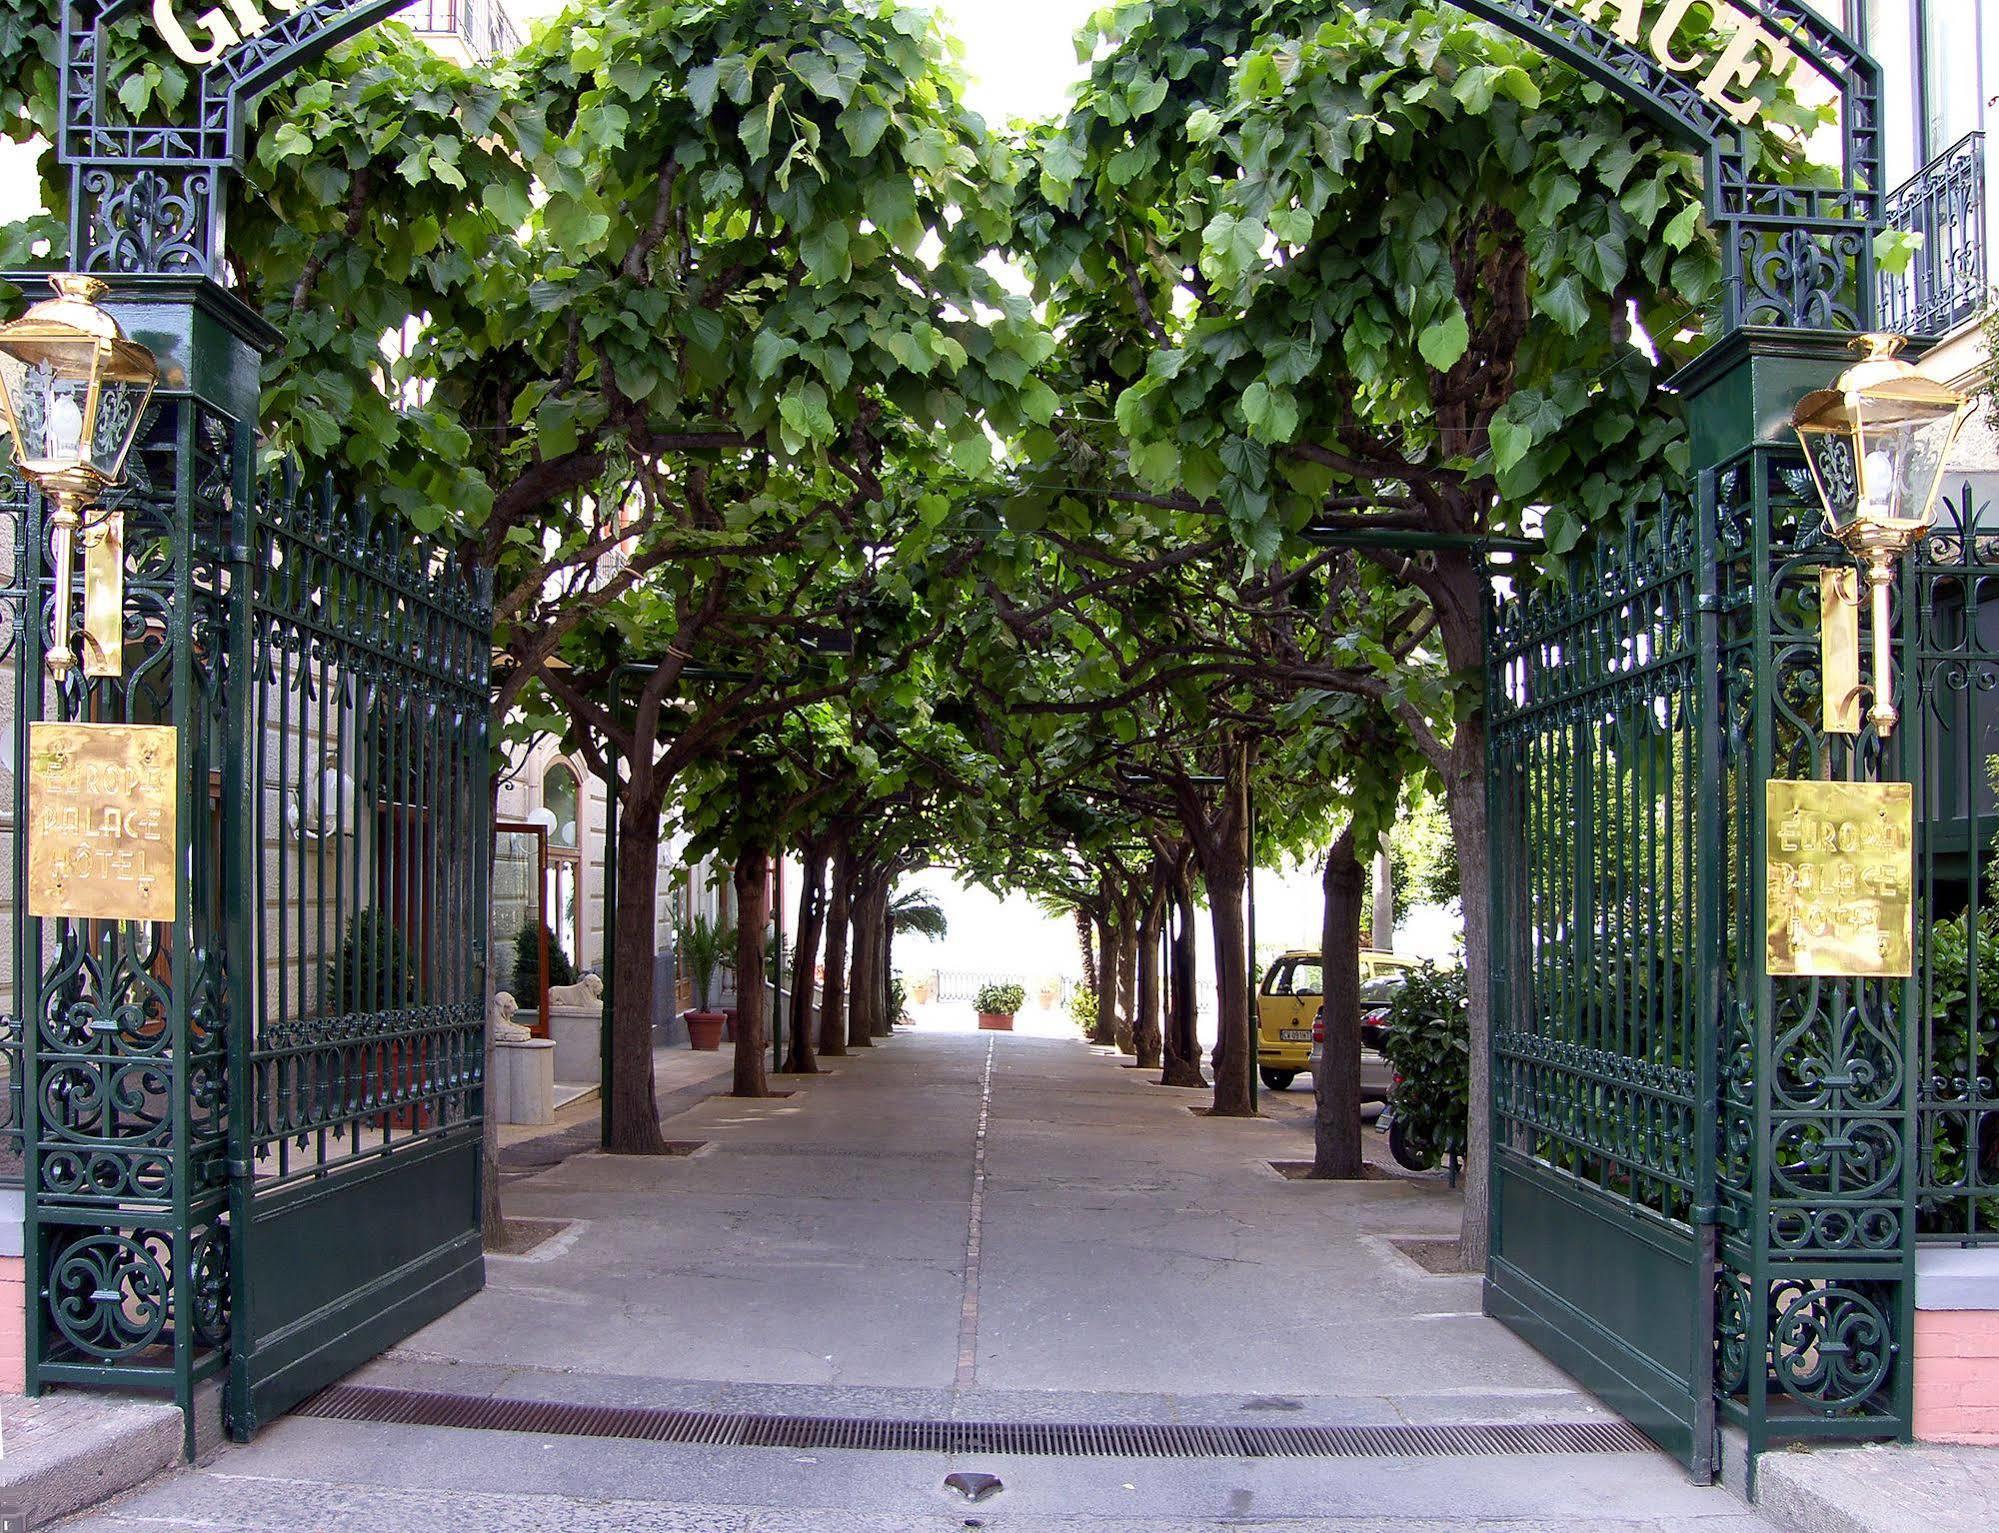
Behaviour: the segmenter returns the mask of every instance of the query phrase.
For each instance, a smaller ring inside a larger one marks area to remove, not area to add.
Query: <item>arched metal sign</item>
[[[1875,282],[1872,241],[1881,219],[1879,70],[1856,44],[1803,0],[1457,0],[1463,8],[1527,40],[1640,106],[1669,132],[1704,147],[1708,169],[1708,215],[1724,246],[1728,286],[1718,328],[1857,329],[1871,325]],[[226,177],[240,164],[242,121],[249,103],[284,76],[403,6],[404,0],[225,0],[196,12],[200,0],[151,0],[145,25],[160,47],[195,69],[192,121],[166,125],[122,125],[107,107],[106,28],[141,0],[84,1],[65,10],[60,158],[73,174],[72,247],[78,268],[112,273],[217,272],[221,259]],[[1758,179],[1768,92],[1776,84],[1836,115],[1837,131],[1810,145],[1792,144],[1802,169],[1796,180]],[[1836,148],[1837,164],[1820,177],[1802,171],[1807,152],[1823,160]]]

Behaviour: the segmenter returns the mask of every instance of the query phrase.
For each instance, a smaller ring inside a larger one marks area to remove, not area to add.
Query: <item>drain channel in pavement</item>
[[[331,1387],[297,1409],[296,1415],[326,1419],[720,1446],[1025,1455],[1067,1458],[1389,1458],[1650,1452],[1653,1445],[1635,1429],[1620,1421],[1409,1426],[1287,1426],[1007,1423],[782,1416],[483,1397],[344,1384]]]

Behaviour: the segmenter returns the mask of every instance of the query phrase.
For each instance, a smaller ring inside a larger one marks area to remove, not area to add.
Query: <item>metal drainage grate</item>
[[[1023,1455],[1065,1458],[1373,1458],[1628,1453],[1651,1451],[1651,1442],[1624,1422],[1312,1427],[1308,1426],[998,1423],[789,1416],[594,1405],[472,1396],[337,1384],[298,1408],[298,1415],[328,1419],[718,1446]]]

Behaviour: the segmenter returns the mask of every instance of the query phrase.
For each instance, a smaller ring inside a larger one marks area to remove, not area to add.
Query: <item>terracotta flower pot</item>
[[[727,1020],[722,1012],[689,1011],[683,1015],[688,1027],[691,1048],[701,1051],[714,1051],[719,1049],[725,1024]]]
[[[979,1029],[991,1031],[1012,1031],[1014,1024],[1014,1016],[1010,1014],[989,1013],[981,1012],[978,1016]]]

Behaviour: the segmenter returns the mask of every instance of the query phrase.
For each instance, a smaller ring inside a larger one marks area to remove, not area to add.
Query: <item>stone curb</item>
[[[1776,1528],[1798,1533],[1983,1533],[1992,1526],[1992,1498],[1999,1481],[1999,1449],[1963,1449],[1916,1445],[1851,1447],[1763,1454],[1757,1469],[1755,1510]]]
[[[30,1529],[37,1529],[120,1494],[181,1465],[184,1445],[183,1415],[178,1406],[149,1397],[109,1394],[55,1393],[34,1400],[0,1396],[0,1507],[26,1513]]]

